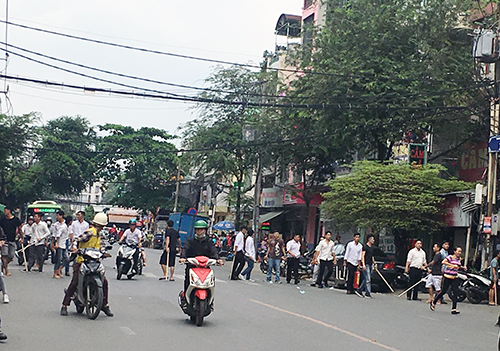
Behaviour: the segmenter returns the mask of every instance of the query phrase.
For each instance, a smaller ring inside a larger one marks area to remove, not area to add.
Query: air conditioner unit
[[[477,35],[474,39],[473,54],[474,58],[481,62],[491,63],[497,61],[499,57],[498,52],[498,39],[495,33],[491,31],[481,32],[478,36]]]

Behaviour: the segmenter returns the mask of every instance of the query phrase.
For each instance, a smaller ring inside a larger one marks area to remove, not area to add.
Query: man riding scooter
[[[79,249],[90,248],[101,249],[100,234],[101,230],[108,224],[107,215],[101,212],[95,215],[91,227],[84,232],[77,240],[77,248],[71,249],[75,253]],[[65,293],[60,313],[63,317],[68,315],[67,307],[70,303],[73,295],[77,289],[78,283],[78,277],[80,268],[84,258],[78,255],[73,266],[73,277]],[[104,278],[103,285],[104,304],[101,310],[109,317],[114,317],[108,305],[108,282],[106,278]]]
[[[186,259],[198,256],[205,256],[217,260],[218,265],[223,265],[223,261],[219,257],[217,250],[212,240],[209,239],[206,233],[208,226],[207,222],[201,220],[196,221],[194,226],[195,230],[195,234],[193,238],[187,240],[185,243],[181,253],[179,262],[182,263],[186,262]],[[180,294],[183,305],[187,303],[185,296],[185,293],[189,285],[189,264],[187,264],[185,272],[184,289]]]
[[[134,261],[133,264],[133,270],[134,274],[137,274],[138,268],[138,263],[141,245],[142,233],[137,227],[137,223],[136,219],[129,219],[129,229],[125,230],[125,231],[119,240],[120,245],[124,239],[125,243],[129,246],[137,248],[133,256]]]

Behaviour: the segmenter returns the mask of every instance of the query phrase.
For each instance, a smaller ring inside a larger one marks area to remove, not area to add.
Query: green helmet
[[[201,228],[205,229],[208,228],[208,225],[206,221],[202,220],[199,220],[195,222],[194,228],[196,229]]]

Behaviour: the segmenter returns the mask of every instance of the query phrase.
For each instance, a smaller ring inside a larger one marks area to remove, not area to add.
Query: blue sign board
[[[488,145],[489,147],[489,152],[493,153],[497,153],[500,152],[500,136],[493,136],[491,137],[490,137]]]

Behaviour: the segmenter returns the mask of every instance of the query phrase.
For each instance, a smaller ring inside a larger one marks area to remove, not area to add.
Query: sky
[[[0,18],[5,22],[8,8],[8,21],[47,30],[109,42],[184,55],[241,63],[260,64],[264,50],[273,51],[275,42],[274,28],[281,13],[301,15],[302,0],[149,0],[145,1],[119,0],[94,0],[78,1],[56,0],[1,0],[0,5]],[[94,125],[117,123],[138,128],[145,126],[163,129],[174,135],[179,135],[178,127],[197,117],[192,103],[110,96],[104,93],[85,93],[81,90],[49,87],[11,80],[7,82],[11,107],[4,95],[0,95],[2,113],[24,114],[37,111],[43,122],[62,116],[83,116]],[[171,83],[202,87],[208,86],[204,82],[217,64],[134,51],[71,39],[9,25],[6,32],[6,25],[0,22],[0,42],[60,59],[114,72]],[[69,65],[11,48],[7,69],[9,75],[82,86],[126,90],[130,89],[51,68],[15,55],[16,52],[43,62],[96,77],[139,87],[194,96],[195,91],[117,77]],[[0,64],[0,71],[5,69],[4,59]],[[0,57],[4,58],[4,51],[0,51]]]

